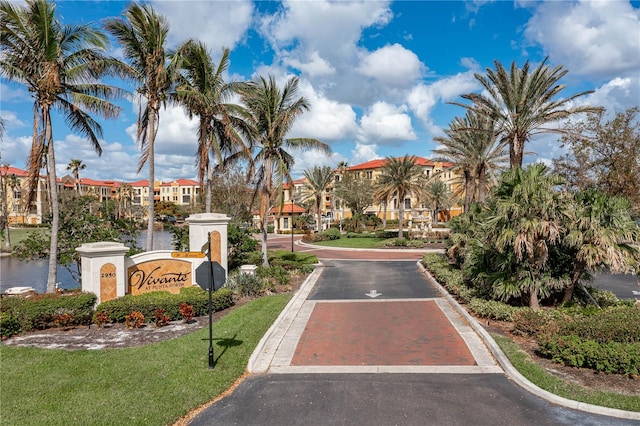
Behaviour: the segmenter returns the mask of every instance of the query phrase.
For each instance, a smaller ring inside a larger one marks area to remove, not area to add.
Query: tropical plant
[[[350,209],[353,215],[362,215],[367,208],[373,203],[374,197],[373,198],[374,190],[373,183],[371,179],[359,177],[353,173],[348,172],[343,174],[340,180],[336,185],[333,193],[343,202],[346,207]]]
[[[439,212],[443,209],[449,209],[453,203],[453,195],[447,184],[436,174],[426,185],[421,192],[421,196],[430,208],[433,222],[437,224],[438,222]]]
[[[435,137],[434,140],[443,146],[432,152],[453,163],[451,171],[463,177],[463,185],[458,185],[458,190],[454,192],[455,197],[464,194],[464,212],[468,211],[471,202],[484,202],[490,183],[495,183],[495,172],[503,168],[506,161],[504,145],[498,143],[492,120],[486,116],[480,115],[472,111],[468,111],[464,117],[456,117],[445,131],[445,137]]]
[[[196,158],[196,164],[201,187],[205,188],[205,211],[210,214],[212,201],[212,176],[213,170],[210,155],[214,155],[220,169],[224,166],[225,162],[236,157],[251,159],[251,153],[241,135],[245,123],[233,113],[241,107],[227,102],[235,95],[237,84],[224,82],[223,77],[229,66],[229,49],[223,49],[221,59],[216,67],[205,45],[200,41],[189,40],[179,48],[173,58],[173,63],[180,71],[177,75],[176,97],[178,102],[184,106],[190,117],[197,116],[199,120],[198,133],[198,146]]]
[[[316,227],[317,231],[322,231],[322,225],[321,219],[322,209],[322,204],[324,195],[328,187],[332,182],[335,174],[332,168],[328,166],[316,166],[311,169],[305,170],[303,174],[306,179],[303,187],[304,191],[301,200],[303,202],[308,199],[312,199],[315,201],[316,223]]]
[[[549,168],[540,162],[522,169],[516,168],[503,174],[501,181],[495,192],[495,201],[486,218],[485,227],[487,245],[497,250],[492,275],[490,279],[494,293],[504,301],[512,297],[521,297],[528,300],[530,308],[539,308],[539,296],[548,296],[552,290],[563,288],[568,284],[566,275],[556,276],[549,261],[553,249],[557,248],[561,243],[566,221],[567,199],[555,188],[563,182],[560,176],[548,174]]]
[[[422,167],[417,164],[416,157],[406,155],[402,158],[388,157],[385,162],[381,171],[374,185],[375,189],[374,198],[388,198],[390,194],[395,194],[398,206],[398,238],[402,240],[403,236],[405,198],[413,194],[417,194],[424,184]]]
[[[86,136],[96,152],[101,155],[99,140],[102,135],[101,126],[91,117],[91,113],[108,118],[116,118],[120,109],[107,99],[122,96],[124,92],[116,88],[99,82],[101,77],[123,72],[122,64],[107,55],[108,39],[103,32],[89,24],[75,25],[64,25],[56,16],[55,4],[46,0],[28,0],[25,5],[3,0],[0,4],[0,43],[2,47],[2,55],[0,59],[0,74],[9,80],[25,85],[34,98],[34,117],[32,145],[28,161],[29,181],[26,205],[30,205],[35,193],[45,157],[48,170],[48,186],[52,217],[49,266],[46,292],[54,292],[57,268],[58,230],[60,216],[51,112],[56,109],[61,111],[70,127],[81,135]]]
[[[70,163],[68,164],[66,169],[72,171],[74,179],[74,189],[77,194],[81,195],[81,188],[79,174],[80,170],[84,170],[87,166],[79,159],[71,159]]]
[[[587,271],[594,272],[607,270],[616,273],[627,272],[632,265],[640,260],[639,251],[631,244],[640,242],[640,230],[631,216],[631,205],[629,201],[621,197],[608,195],[600,190],[590,189],[576,193],[573,198],[566,225],[567,231],[563,241],[572,256],[571,281],[564,294],[563,303],[572,301],[573,291]]]
[[[257,150],[254,159],[255,166],[251,167],[256,185],[254,195],[259,195],[260,199],[259,209],[262,229],[262,247],[263,265],[268,267],[267,243],[268,218],[277,189],[281,188],[285,180],[291,182],[290,172],[295,160],[288,150],[314,149],[326,153],[331,152],[328,145],[316,139],[310,138],[288,138],[287,136],[295,120],[310,107],[305,97],[298,97],[298,77],[292,77],[285,84],[283,88],[279,88],[273,76],[267,78],[262,77],[258,80],[244,84],[240,90],[241,100],[246,109],[240,114],[248,125],[248,136]]]
[[[165,46],[169,29],[168,23],[165,17],[159,14],[148,4],[141,5],[137,3],[133,3],[125,9],[122,17],[115,17],[107,19],[105,27],[115,38],[120,44],[124,58],[129,64],[129,75],[141,85],[137,88],[137,93],[147,100],[143,107],[140,99],[137,129],[137,137],[142,152],[138,168],[138,173],[147,163],[149,174],[147,251],[153,250],[153,242],[155,163],[155,142],[159,121],[159,108],[167,102],[173,79],[168,62],[168,54]]]
[[[502,143],[509,146],[510,168],[522,168],[525,144],[535,135],[545,133],[563,133],[564,129],[557,124],[575,114],[579,113],[598,112],[600,108],[586,105],[575,106],[574,101],[581,96],[592,93],[594,91],[583,91],[565,98],[556,98],[566,86],[559,81],[569,72],[560,65],[550,69],[546,58],[531,72],[528,60],[521,69],[513,62],[509,72],[498,60],[494,61],[495,69],[487,68],[486,76],[476,73],[475,77],[481,84],[484,93],[472,93],[461,96],[471,101],[471,105],[454,103],[491,119]]]

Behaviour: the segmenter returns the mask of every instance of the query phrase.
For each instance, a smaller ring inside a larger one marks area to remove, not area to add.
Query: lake
[[[42,293],[46,292],[46,286],[48,271],[48,260],[42,260],[27,262],[8,256],[0,257],[0,293],[2,293],[8,288],[16,286],[26,286],[33,287],[38,293]],[[154,233],[154,248],[157,250],[172,250],[172,234],[167,230],[156,230]],[[57,282],[61,283],[60,287],[66,289],[78,287],[81,285],[74,280],[70,272],[62,266],[58,265],[57,278]],[[146,247],[146,231],[143,229],[137,239],[138,247]]]

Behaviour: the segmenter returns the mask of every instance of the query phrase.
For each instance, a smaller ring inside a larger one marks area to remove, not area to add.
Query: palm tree
[[[567,303],[571,301],[574,290],[587,270],[593,272],[608,270],[617,273],[626,271],[631,264],[639,262],[638,249],[631,245],[640,241],[640,232],[631,216],[630,202],[623,197],[609,195],[599,190],[590,189],[581,191],[575,194],[566,223],[567,233],[563,243],[568,246],[567,251],[572,253],[572,261],[571,282],[564,292],[563,303]]]
[[[447,184],[436,175],[436,176],[431,179],[424,188],[422,192],[422,196],[431,208],[431,213],[433,218],[433,222],[437,225],[439,213],[443,207],[446,209],[450,207],[452,203],[452,197],[453,195]]]
[[[225,161],[239,157],[250,159],[252,154],[237,130],[243,131],[245,123],[234,114],[240,107],[234,104],[227,103],[235,93],[238,84],[224,82],[223,75],[229,67],[229,49],[223,49],[222,56],[216,67],[205,45],[199,41],[189,40],[180,47],[174,56],[174,65],[180,69],[176,91],[176,98],[186,109],[190,117],[195,116],[199,117],[198,138],[198,148],[196,158],[196,164],[201,187],[206,188],[205,209],[207,213],[211,212],[212,192],[211,182],[213,171],[210,155],[214,155],[220,169],[224,166]]]
[[[74,178],[74,189],[77,194],[81,195],[81,188],[79,175],[79,171],[85,169],[86,165],[79,159],[71,159],[70,163],[68,164],[66,169],[72,171]]]
[[[102,154],[99,140],[102,136],[102,127],[91,117],[90,113],[98,114],[106,118],[116,118],[120,109],[107,99],[125,94],[122,90],[98,82],[102,76],[121,73],[120,63],[105,54],[108,44],[108,38],[103,32],[89,25],[63,25],[56,16],[54,4],[44,0],[28,0],[24,6],[5,1],[0,2],[0,41],[3,53],[0,59],[0,74],[6,78],[26,85],[34,98],[34,120],[32,145],[28,161],[29,179],[27,205],[31,202],[36,190],[40,172],[46,154],[52,215],[47,292],[54,292],[57,272],[58,232],[60,218],[51,112],[55,109],[60,110],[73,130],[88,138],[97,154]]]
[[[147,251],[153,250],[154,196],[155,170],[155,140],[159,122],[159,108],[166,103],[172,83],[172,78],[165,46],[169,29],[167,19],[158,13],[148,4],[142,5],[133,2],[124,12],[122,17],[111,18],[106,21],[105,27],[121,45],[124,58],[129,62],[131,75],[140,85],[137,90],[138,95],[147,99],[144,108],[140,104],[137,132],[137,138],[141,146],[141,157],[138,168],[138,173],[148,161],[149,181],[147,245]]]
[[[303,174],[306,179],[304,185],[305,193],[300,201],[303,202],[308,199],[314,199],[315,203],[316,217],[316,229],[321,232],[322,228],[322,223],[321,218],[323,197],[327,188],[333,180],[335,173],[331,167],[327,166],[316,166],[311,169],[306,169]]]
[[[296,119],[310,107],[305,97],[297,97],[298,89],[298,77],[291,77],[281,90],[272,75],[267,79],[262,77],[257,81],[247,83],[243,85],[240,92],[242,102],[246,108],[241,114],[250,129],[249,138],[257,149],[251,169],[255,177],[256,186],[254,196],[260,194],[260,211],[262,227],[262,247],[263,265],[268,266],[267,247],[267,229],[269,210],[277,188],[281,188],[285,180],[291,183],[290,171],[294,163],[294,158],[287,150],[315,149],[328,154],[330,150],[328,145],[316,139],[310,138],[287,138],[287,135]]]
[[[521,296],[528,299],[530,308],[539,308],[539,297],[548,295],[553,288],[563,288],[567,283],[562,279],[554,279],[550,274],[549,258],[551,249],[559,245],[563,236],[566,211],[566,197],[554,189],[563,182],[558,175],[549,174],[547,166],[540,162],[524,169],[518,168],[503,174],[501,182],[495,191],[495,207],[489,211],[485,224],[487,244],[502,254],[502,262],[496,268],[507,273],[496,274],[493,283],[494,292],[502,299]]]
[[[461,175],[464,180],[460,190],[453,194],[458,195],[464,190],[464,212],[468,211],[470,202],[484,202],[489,184],[490,178],[496,170],[501,169],[506,161],[504,145],[497,142],[492,120],[473,111],[468,111],[464,117],[456,117],[445,131],[445,137],[435,137],[434,141],[439,142],[443,147],[432,151],[436,154],[453,163],[452,171]]]
[[[405,198],[410,195],[418,192],[424,183],[422,167],[417,164],[416,157],[406,155],[402,158],[398,158],[388,157],[375,184],[374,199],[388,198],[388,194],[395,194],[397,199],[399,216],[398,218],[399,222],[398,238],[403,238]]]
[[[551,69],[545,58],[539,66],[530,72],[528,60],[521,69],[513,62],[509,73],[499,61],[494,61],[495,71],[487,67],[486,76],[476,73],[475,76],[486,94],[466,94],[461,97],[473,101],[471,105],[455,103],[493,120],[502,143],[509,145],[510,168],[522,168],[525,143],[535,134],[550,133],[563,133],[563,129],[552,125],[559,123],[574,114],[600,111],[601,108],[589,106],[572,106],[574,100],[593,91],[584,91],[565,98],[555,99],[566,86],[558,81],[568,73],[561,65]]]

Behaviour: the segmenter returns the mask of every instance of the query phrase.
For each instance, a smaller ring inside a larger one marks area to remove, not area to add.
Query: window
[[[288,229],[289,227],[289,219],[290,218],[287,217],[283,218],[283,227],[284,229]]]
[[[173,202],[178,202],[178,196],[173,196]]]
[[[411,199],[409,198],[405,198],[404,201],[404,208],[406,209],[410,209],[411,207]]]
[[[368,179],[372,179],[372,176],[373,172],[371,171],[366,171],[365,173],[365,177]]]
[[[183,195],[182,198],[182,202],[188,204],[190,201],[190,196],[188,195]]]
[[[178,188],[177,187],[173,187],[173,192],[176,193],[178,192]]]
[[[430,177],[430,170],[426,170],[426,174],[427,178]]]
[[[334,177],[334,181],[337,183],[340,182],[340,177],[339,175],[335,175]]]
[[[13,194],[14,201],[15,200],[20,200],[21,198],[21,190],[15,190]]]

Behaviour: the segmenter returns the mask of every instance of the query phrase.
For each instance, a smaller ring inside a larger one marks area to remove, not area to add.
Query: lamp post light
[[[291,199],[291,252],[294,252],[294,220],[293,211],[294,201],[295,200]]]

